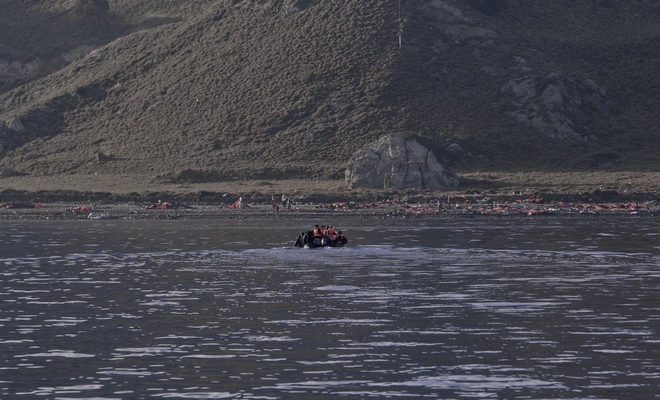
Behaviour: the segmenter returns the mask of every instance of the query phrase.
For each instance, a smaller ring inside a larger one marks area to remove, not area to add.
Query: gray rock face
[[[606,89],[600,86],[590,79],[582,79],[560,73],[554,73],[547,76],[535,76],[529,75],[510,80],[502,89],[502,93],[512,93],[517,99],[512,103],[516,110],[507,112],[507,115],[517,120],[517,122],[528,126],[545,136],[556,139],[564,139],[576,141],[588,141],[590,135],[585,132],[581,132],[579,121],[584,120],[586,115],[593,113],[604,115],[609,115],[614,113],[617,107],[616,102],[609,97]]]
[[[444,1],[440,0],[432,0],[429,4],[432,8],[438,10],[440,14],[442,20],[448,22],[465,22],[472,23],[473,21],[465,16],[461,9],[448,5]]]
[[[414,140],[406,140],[396,132],[382,137],[378,140],[367,145],[356,152],[348,163],[346,171],[346,182],[349,188],[390,189],[427,189],[432,190],[455,189],[459,186],[460,180],[455,174],[445,169],[437,160],[433,153]]]
[[[6,122],[6,127],[11,130],[18,132],[25,132],[25,127],[20,119],[16,118],[12,118],[7,121]]]
[[[447,147],[447,151],[451,153],[461,153],[463,150],[459,144],[455,143],[453,143]]]

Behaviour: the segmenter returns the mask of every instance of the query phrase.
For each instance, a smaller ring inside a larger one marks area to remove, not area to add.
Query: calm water
[[[185,221],[147,221],[2,222],[0,234],[0,398],[102,399],[178,398],[187,399],[269,399],[354,398],[645,399],[660,398],[660,227],[655,219],[544,220],[528,219],[437,221],[339,221],[334,225],[349,236],[348,248],[309,250],[290,248],[297,234],[312,225],[313,221],[223,221],[208,223]]]

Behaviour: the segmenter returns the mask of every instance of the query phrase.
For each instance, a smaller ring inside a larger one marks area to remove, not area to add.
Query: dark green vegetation
[[[433,149],[439,160],[457,171],[494,170],[587,170],[600,169],[656,170],[660,131],[660,24],[660,5],[654,0],[401,0],[361,0],[170,0],[82,0],[22,1],[0,0],[0,169],[4,175],[83,173],[116,174],[142,173],[180,181],[218,181],[230,179],[341,178],[346,163],[356,149],[388,132],[398,131]],[[8,122],[18,117],[24,128]],[[461,150],[447,151],[454,142]]]

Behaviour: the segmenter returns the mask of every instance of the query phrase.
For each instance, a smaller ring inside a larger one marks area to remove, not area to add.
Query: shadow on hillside
[[[23,10],[11,10],[17,13],[13,15],[7,15],[0,20],[6,26],[3,33],[3,42],[7,47],[30,52],[41,58],[52,58],[68,51],[82,44],[97,44],[113,40],[121,29],[121,23],[110,15],[103,19],[85,19],[77,16],[70,10],[54,13],[19,13]],[[26,30],[30,30],[30,35],[25,34]]]
[[[15,63],[16,67],[8,70],[6,76],[0,76],[0,93],[6,92],[26,83],[52,73],[84,57],[94,49],[102,46],[130,33],[180,21],[182,19],[167,17],[152,17],[143,19],[139,23],[131,25],[120,17],[111,13],[100,17],[86,18],[75,14],[73,10],[36,13],[19,4],[0,7],[0,26],[3,26],[0,42],[0,60],[10,64]],[[26,35],[27,30],[30,34]]]

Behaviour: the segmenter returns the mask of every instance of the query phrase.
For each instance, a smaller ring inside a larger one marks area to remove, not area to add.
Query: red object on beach
[[[72,211],[74,214],[85,213],[90,211],[92,209],[88,206],[77,206],[72,209]]]
[[[155,208],[159,210],[164,210],[168,209],[173,208],[173,204],[169,202],[164,202],[160,204]]]
[[[249,205],[243,203],[242,197],[240,197],[237,201],[232,204],[229,205],[228,208],[233,209],[237,209],[250,208]]]

